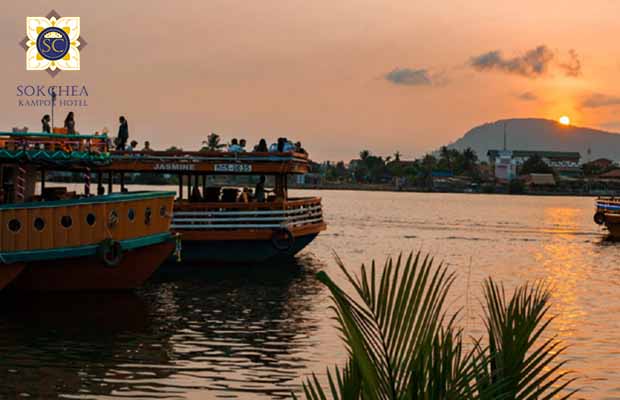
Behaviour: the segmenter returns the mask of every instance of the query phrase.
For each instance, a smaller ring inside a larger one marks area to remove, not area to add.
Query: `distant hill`
[[[607,158],[620,161],[620,134],[587,128],[561,125],[555,121],[543,119],[508,119],[485,124],[472,129],[461,138],[447,146],[459,150],[469,147],[475,150],[481,160],[487,160],[487,151],[491,149],[503,149],[503,140],[504,124],[506,125],[507,139],[507,150],[536,150],[559,151],[572,151],[581,153],[582,162],[599,158]],[[589,147],[591,151],[591,155],[586,154]]]

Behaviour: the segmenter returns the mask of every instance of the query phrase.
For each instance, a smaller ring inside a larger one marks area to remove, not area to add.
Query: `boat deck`
[[[211,152],[195,151],[191,152],[183,151],[150,151],[146,152],[111,152],[111,164],[102,167],[100,171],[119,172],[147,172],[193,174],[234,174],[238,175],[279,174],[300,174],[307,173],[309,161],[307,154],[291,152],[282,153],[276,152]]]

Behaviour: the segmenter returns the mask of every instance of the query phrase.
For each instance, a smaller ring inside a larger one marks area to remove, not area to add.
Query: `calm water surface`
[[[20,297],[0,296],[0,398],[126,399],[285,398],[299,387],[302,377],[344,360],[346,356],[330,317],[328,293],[314,278],[316,271],[325,270],[342,283],[342,279],[332,259],[335,251],[351,268],[374,258],[382,262],[386,256],[421,249],[432,253],[459,274],[449,302],[454,309],[463,308],[459,322],[472,336],[482,334],[480,319],[481,280],[491,275],[510,288],[527,280],[546,279],[554,286],[553,311],[558,316],[551,328],[570,346],[567,357],[580,379],[583,398],[620,399],[620,245],[603,241],[602,231],[592,223],[593,200],[589,198],[557,197],[524,197],[469,195],[326,191],[322,195],[329,228],[290,265],[256,269],[252,266],[230,269],[182,269],[173,273],[162,271],[145,287],[133,293],[51,295]]]

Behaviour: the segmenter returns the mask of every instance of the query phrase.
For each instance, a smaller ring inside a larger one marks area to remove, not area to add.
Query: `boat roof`
[[[107,135],[75,135],[21,132],[0,132],[0,162],[9,163],[29,163],[52,167],[67,168],[77,166],[87,167],[91,166],[96,167],[108,164],[112,161],[106,145]]]
[[[134,152],[112,152],[110,164],[102,168],[102,170],[120,172],[141,172],[195,174],[255,175],[260,174],[303,174],[308,172],[309,166],[308,155],[304,153],[288,152],[230,152],[208,151],[151,151],[143,152],[138,151]]]
[[[35,201],[23,203],[18,203],[0,204],[0,211],[5,210],[25,209],[34,208],[48,208],[64,206],[81,205],[88,205],[112,202],[142,200],[176,196],[176,192],[170,191],[136,191],[125,193],[112,193],[104,195],[85,197],[73,198],[75,199],[57,200]]]

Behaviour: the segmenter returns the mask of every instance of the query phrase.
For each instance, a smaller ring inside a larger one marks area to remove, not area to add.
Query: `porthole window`
[[[38,217],[34,220],[33,224],[34,228],[38,231],[42,231],[45,227],[45,222],[42,218]]]
[[[72,225],[72,220],[71,216],[63,216],[60,221],[61,225],[65,228],[70,228]]]
[[[160,215],[161,217],[165,217],[167,212],[167,209],[165,205],[163,206],[161,206],[160,211]]]
[[[145,223],[146,225],[150,225],[151,223],[152,215],[152,211],[150,207],[147,207],[145,210]]]
[[[128,211],[128,217],[129,221],[133,222],[135,220],[136,214],[134,209],[132,208],[131,207]]]
[[[21,222],[17,219],[11,219],[8,224],[8,228],[11,232],[16,233],[20,231],[21,227]]]
[[[93,213],[89,213],[86,217],[86,222],[89,226],[93,226],[94,225],[96,221],[96,217]]]

